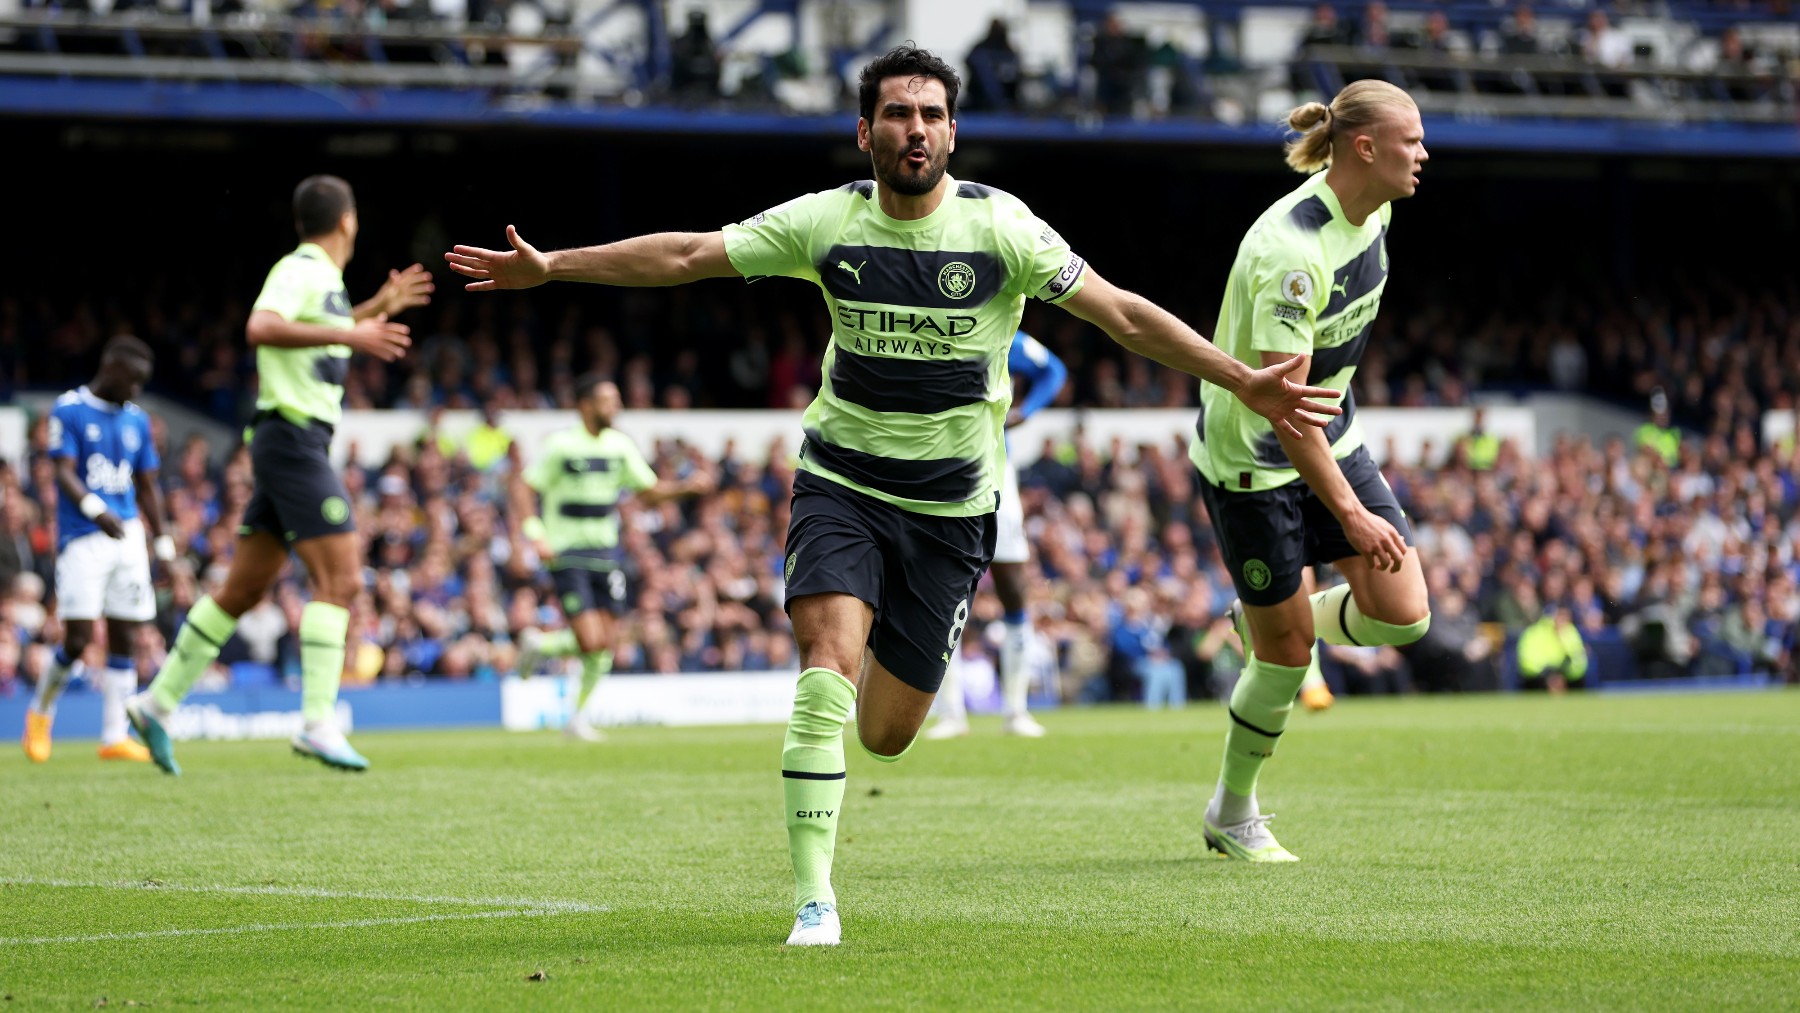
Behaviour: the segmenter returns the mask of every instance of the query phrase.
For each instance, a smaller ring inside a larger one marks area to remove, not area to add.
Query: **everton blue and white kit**
[[[103,499],[108,511],[124,522],[124,538],[114,539],[80,511],[78,502],[62,496],[58,509],[57,593],[59,613],[63,619],[93,620],[102,616],[133,621],[150,621],[156,616],[148,549],[136,497],[134,475],[160,468],[147,413],[133,403],[115,404],[95,396],[84,386],[58,397],[50,417],[50,456],[75,460],[75,472],[89,492]]]
[[[1038,341],[1022,331],[1017,331],[1009,353],[1008,366],[1010,376],[1027,380],[1030,389],[1015,406],[1023,418],[1028,418],[1053,401],[1066,382],[1067,370],[1063,362]],[[1029,545],[1025,530],[1016,469],[1010,461],[1010,438],[1008,444],[1008,459],[1003,469],[1001,495],[996,515],[997,535],[993,563],[1023,563],[1029,560]]]

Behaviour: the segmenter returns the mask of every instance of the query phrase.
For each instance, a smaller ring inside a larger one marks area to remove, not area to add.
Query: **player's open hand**
[[[389,316],[394,316],[406,310],[428,304],[435,285],[431,276],[421,264],[416,263],[402,270],[390,270],[388,278],[378,293],[380,304]]]
[[[1342,524],[1346,537],[1359,554],[1374,569],[1381,572],[1398,573],[1401,569],[1408,551],[1405,540],[1388,520],[1368,510],[1364,510],[1354,516],[1345,519]]]
[[[405,325],[389,321],[386,313],[358,321],[353,329],[347,333],[346,342],[353,350],[374,356],[385,362],[393,362],[402,357],[411,344],[410,329]]]
[[[1242,402],[1269,421],[1278,430],[1298,439],[1302,434],[1301,425],[1323,427],[1329,424],[1331,416],[1342,415],[1343,408],[1312,399],[1337,400],[1343,393],[1333,389],[1296,384],[1288,378],[1306,359],[1299,355],[1285,361],[1253,371],[1237,395]]]
[[[453,270],[475,280],[465,285],[465,290],[478,292],[500,289],[527,289],[541,285],[549,280],[550,267],[548,257],[524,241],[513,226],[507,225],[506,234],[512,248],[509,252],[457,245],[444,257]]]
[[[117,515],[109,511],[101,514],[95,518],[95,523],[106,535],[115,540],[124,538],[125,529],[121,520]]]

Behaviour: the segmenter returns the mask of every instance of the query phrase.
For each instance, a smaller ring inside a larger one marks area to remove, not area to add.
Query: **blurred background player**
[[[1200,488],[1240,602],[1233,605],[1247,649],[1246,666],[1231,695],[1226,748],[1219,785],[1204,818],[1207,845],[1233,858],[1259,862],[1296,861],[1272,836],[1255,799],[1256,778],[1286,726],[1298,690],[1317,660],[1317,638],[1343,646],[1397,646],[1417,641],[1431,619],[1424,577],[1403,510],[1364,445],[1352,398],[1321,433],[1274,430],[1223,392],[1203,384],[1201,416],[1189,455],[1204,479]],[[1388,272],[1386,237],[1392,201],[1413,195],[1427,155],[1418,108],[1403,90],[1384,82],[1363,79],[1340,91],[1329,107],[1311,102],[1292,111],[1288,123],[1302,135],[1287,146],[1287,163],[1309,179],[1262,214],[1245,236],[1230,274],[1216,341],[1246,364],[1280,362],[1295,354],[1308,358],[1308,382],[1348,388],[1369,340]],[[1312,595],[1308,567],[1331,562],[1349,582]]]
[[[305,178],[294,191],[293,208],[300,245],[274,265],[246,323],[246,341],[256,349],[260,388],[249,441],[255,489],[246,508],[224,586],[194,603],[162,668],[148,689],[128,700],[127,713],[158,765],[171,774],[180,773],[164,724],[234,632],[239,617],[262,600],[276,581],[292,548],[309,575],[313,598],[302,608],[299,626],[304,727],[291,741],[295,751],[341,769],[364,770],[368,765],[335,724],[335,703],[344,665],[350,607],[362,586],[362,552],[344,482],[329,460],[329,446],[342,411],[343,386],[352,353],[360,351],[390,362],[402,357],[410,343],[407,326],[390,322],[388,316],[428,303],[433,282],[420,264],[394,272],[372,299],[352,307],[341,274],[353,254],[359,223],[351,187],[338,177],[319,175]]]
[[[548,634],[534,628],[524,633],[518,674],[531,677],[544,659],[580,655],[579,691],[566,730],[570,736],[594,742],[601,737],[588,720],[586,709],[594,689],[611,669],[618,627],[616,617],[630,609],[631,595],[620,549],[621,521],[617,506],[626,492],[633,492],[648,505],[712,490],[711,477],[702,472],[685,481],[660,480],[630,437],[612,427],[622,402],[616,384],[592,373],[577,380],[575,394],[582,425],[553,434],[544,443],[515,491],[522,512],[531,515],[522,527],[548,562],[569,628]],[[541,518],[530,502],[533,491],[542,497]]]
[[[105,616],[108,646],[106,667],[98,682],[103,694],[100,758],[148,762],[149,751],[128,737],[124,700],[137,688],[132,649],[139,623],[155,619],[156,610],[146,532],[148,526],[157,558],[167,564],[176,558],[156,480],[160,464],[147,414],[133,402],[152,373],[154,361],[150,346],[132,336],[118,336],[106,343],[98,372],[89,384],[60,395],[50,415],[50,449],[58,485],[56,594],[64,636],[27,712],[24,748],[29,759],[42,763],[49,758],[56,699],[73,676],[86,672],[81,657],[93,639],[95,619]]]
[[[996,513],[997,533],[994,558],[989,568],[996,594],[1004,610],[1002,643],[998,659],[1003,705],[1003,733],[1040,738],[1046,730],[1028,714],[1029,679],[1024,661],[1031,629],[1028,609],[1030,548],[1025,527],[1017,473],[1010,456],[1010,435],[1007,442],[1008,458],[1003,470],[1001,497]],[[1005,422],[1009,431],[1055,400],[1067,380],[1067,368],[1054,353],[1024,331],[1015,334],[1007,362],[1013,381],[1025,381],[1028,391],[1011,409]],[[928,738],[943,739],[967,734],[969,730],[958,659],[946,671],[945,683],[939,690],[941,717],[927,734]]]

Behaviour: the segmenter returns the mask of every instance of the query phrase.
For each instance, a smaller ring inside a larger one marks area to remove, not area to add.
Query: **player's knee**
[[[360,589],[359,574],[330,573],[317,575],[314,580],[313,600],[348,608],[353,604]]]
[[[72,659],[84,653],[93,641],[93,635],[91,627],[78,628],[71,624],[65,629],[62,648],[65,655]]]
[[[1304,667],[1310,665],[1313,643],[1309,631],[1288,630],[1257,638],[1254,647],[1255,654],[1261,660],[1272,664],[1290,667]]]
[[[1018,612],[1026,606],[1025,583],[1023,575],[1011,566],[1003,570],[999,566],[991,567],[994,591],[1002,606],[1008,612]]]
[[[841,674],[854,684],[862,668],[862,648],[828,642],[814,642],[800,646],[801,669],[823,668]]]
[[[134,654],[134,643],[137,624],[123,621],[108,621],[108,636],[109,652],[115,656],[125,657]]]
[[[859,728],[859,741],[866,753],[878,762],[890,763],[898,761],[910,748],[916,737],[916,730],[909,732],[894,728],[875,730],[864,730]]]

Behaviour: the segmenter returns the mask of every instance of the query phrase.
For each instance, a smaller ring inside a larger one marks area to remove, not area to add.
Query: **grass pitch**
[[[1167,714],[1118,709],[1047,714],[1044,741],[1003,740],[989,721],[967,740],[919,743],[899,766],[876,765],[853,746],[836,877],[847,942],[836,950],[786,950],[791,891],[780,803],[778,728],[625,729],[599,747],[504,732],[358,735],[374,772],[345,776],[289,756],[284,742],[184,744],[182,778],[96,762],[89,743],[63,741],[50,765],[33,768],[11,747],[0,760],[0,1011],[144,1004],[153,1008],[1046,1009],[1505,1009],[1790,1008],[1800,994],[1800,692],[1703,696],[1353,700],[1324,715],[1297,714],[1261,793],[1298,865],[1254,867],[1209,856],[1198,823],[1216,775],[1225,715],[1212,705]]]

